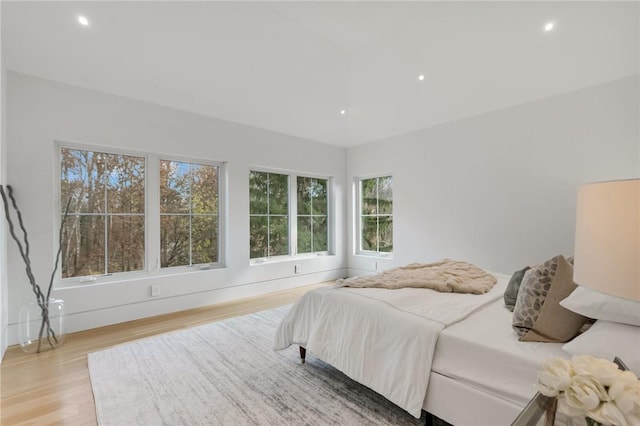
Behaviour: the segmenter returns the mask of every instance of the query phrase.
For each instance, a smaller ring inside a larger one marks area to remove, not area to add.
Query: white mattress
[[[505,308],[501,298],[483,309],[473,314],[466,319],[443,330],[439,337],[432,366],[432,371],[448,377],[521,406],[525,405],[536,393],[534,386],[537,380],[537,372],[543,360],[556,356],[567,358],[571,355],[562,350],[562,344],[556,343],[521,342],[511,327],[512,313]]]

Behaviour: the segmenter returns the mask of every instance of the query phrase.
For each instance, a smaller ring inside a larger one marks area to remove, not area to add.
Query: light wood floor
[[[38,354],[24,354],[18,346],[9,347],[0,366],[0,391],[0,425],[16,425],[21,424],[42,425],[47,424],[96,425],[95,408],[87,365],[87,353],[106,348],[118,344],[166,332],[196,326],[214,321],[268,309],[294,302],[306,291],[329,283],[308,286],[186,311],[158,316],[66,335],[65,343],[54,350]]]

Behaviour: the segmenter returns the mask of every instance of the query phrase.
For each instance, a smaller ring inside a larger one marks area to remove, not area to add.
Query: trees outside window
[[[219,259],[219,167],[212,165],[166,160],[160,160],[160,251],[161,267],[188,266],[199,264],[217,263]]]
[[[365,252],[390,253],[393,251],[393,180],[392,176],[359,179],[359,188],[360,200],[359,204],[360,234],[360,251]]]
[[[297,254],[307,253],[324,252],[328,251],[328,200],[327,189],[328,179],[322,179],[297,176]]]
[[[250,171],[249,185],[250,205],[250,259],[263,258],[289,254],[289,175],[256,171]]]
[[[61,206],[66,206],[70,198],[69,214],[66,220],[62,241],[62,278],[144,270],[145,263],[145,158],[141,157],[84,150],[61,148]]]
[[[60,205],[62,211],[70,200],[69,214],[66,219],[62,238],[61,279],[69,279],[90,276],[94,277],[145,270],[154,271],[169,267],[186,267],[199,264],[220,264],[222,255],[220,203],[222,163],[204,163],[164,159],[152,154],[135,154],[113,153],[79,147],[60,146]]]

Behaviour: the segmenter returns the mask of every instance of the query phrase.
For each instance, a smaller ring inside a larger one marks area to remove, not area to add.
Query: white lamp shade
[[[577,202],[574,281],[579,285],[604,293],[618,297],[640,301],[640,179],[597,183],[585,185],[579,188]]]

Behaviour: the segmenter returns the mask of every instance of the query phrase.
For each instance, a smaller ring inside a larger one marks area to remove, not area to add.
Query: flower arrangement
[[[611,425],[640,425],[640,383],[637,377],[633,372],[620,370],[616,364],[608,360],[600,359],[587,355],[574,356],[571,360],[560,358],[553,358],[545,362],[538,374],[537,390],[544,395],[550,397],[557,397],[557,411],[571,417],[580,417],[585,418],[588,425],[606,424]]]

